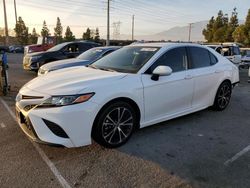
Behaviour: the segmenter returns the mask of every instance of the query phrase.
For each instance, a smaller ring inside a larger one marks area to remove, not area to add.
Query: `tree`
[[[250,46],[250,8],[248,11],[248,14],[246,18],[245,25],[245,30],[244,28],[245,34],[245,39],[244,43],[249,46]]]
[[[100,40],[99,29],[97,28],[96,27],[94,39],[95,42],[99,42]]]
[[[233,33],[239,25],[238,15],[237,10],[238,9],[234,8],[229,22],[228,25],[228,27],[226,33],[226,41],[231,41],[235,40],[233,38]]]
[[[207,25],[206,29],[203,30],[203,35],[204,35],[206,40],[209,42],[213,42],[213,31],[214,33],[213,27],[215,20],[214,21],[214,17],[214,16],[210,18],[212,19],[210,19],[208,24]]]
[[[28,26],[27,28],[24,22],[22,19],[22,17],[19,17],[15,27],[14,30],[15,30],[17,39],[20,44],[24,45],[28,44],[28,40],[29,36],[28,31]]]
[[[43,27],[41,31],[41,35],[43,38],[43,44],[45,41],[45,37],[48,37],[50,35],[49,30],[47,26],[46,22],[44,19],[43,26]]]
[[[55,26],[54,30],[54,34],[56,38],[56,42],[59,43],[63,42],[62,41],[62,38],[63,28],[61,24],[60,18],[58,17],[57,18],[56,28]]]
[[[244,43],[246,39],[245,32],[245,25],[242,25],[238,26],[235,30],[232,35],[235,42],[242,43]]]
[[[33,27],[32,33],[30,35],[30,43],[32,44],[36,44],[37,43],[37,39],[39,35],[36,33],[36,29],[34,28]]]
[[[71,27],[67,26],[65,34],[64,40],[68,42],[70,41],[74,41],[75,39],[75,37],[70,29],[70,28]]]
[[[227,13],[225,16],[221,10],[219,11],[214,23],[213,28],[214,32],[213,33],[213,42],[223,42],[225,41],[225,37],[228,23],[228,18]]]
[[[82,38],[84,39],[82,40],[91,40],[92,39],[91,36],[91,31],[88,27],[85,33],[84,31]]]

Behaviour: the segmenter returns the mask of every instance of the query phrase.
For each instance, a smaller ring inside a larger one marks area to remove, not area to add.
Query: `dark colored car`
[[[24,47],[20,45],[12,45],[10,46],[9,47],[9,52],[12,53],[24,53]]]
[[[38,72],[38,76],[47,74],[49,72],[54,71],[60,69],[77,66],[85,66],[92,63],[101,58],[111,53],[116,50],[120,49],[122,47],[114,46],[109,46],[107,47],[98,47],[90,49],[87,51],[82,53],[82,54],[75,58],[71,59],[61,60],[48,63],[40,67],[39,71]]]
[[[25,55],[23,59],[23,68],[26,70],[31,70],[36,71],[43,65],[50,62],[60,60],[72,58],[76,57],[82,53],[94,47],[100,46],[101,45],[93,42],[77,41],[74,42],[67,42],[59,44],[55,46],[44,52],[39,52],[28,54]]]
[[[6,46],[0,45],[0,53],[2,51],[9,52],[9,50],[8,46]]]

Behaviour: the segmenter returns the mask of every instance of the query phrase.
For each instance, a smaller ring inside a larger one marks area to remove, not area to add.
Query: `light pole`
[[[109,46],[110,42],[110,0],[107,0],[107,35],[106,46]]]
[[[4,13],[5,27],[5,45],[8,45],[9,41],[8,34],[8,25],[7,20],[6,7],[5,0],[3,0]]]

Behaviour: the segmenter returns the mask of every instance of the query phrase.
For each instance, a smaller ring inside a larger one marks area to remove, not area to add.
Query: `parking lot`
[[[240,187],[245,188],[250,186],[250,108],[249,104],[250,98],[250,86],[247,80],[247,70],[240,70],[241,83],[234,89],[230,105],[225,111],[217,112],[209,109],[146,128],[137,131],[125,145],[117,149],[106,149],[96,144],[85,147],[70,149],[33,143],[25,136],[15,121],[14,113],[15,107],[15,97],[21,87],[32,78],[36,77],[36,73],[24,71],[22,67],[22,54],[9,54],[9,75],[11,86],[11,92],[7,97],[0,96],[0,187],[182,187]]]

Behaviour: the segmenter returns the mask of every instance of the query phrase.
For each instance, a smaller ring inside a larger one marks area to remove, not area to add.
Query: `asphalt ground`
[[[119,187],[202,187],[209,188],[232,187],[246,188],[250,186],[250,86],[247,82],[247,70],[240,70],[241,83],[234,89],[230,105],[225,111],[218,112],[208,109],[146,128],[137,131],[125,145],[117,149],[106,149],[95,143],[89,146],[71,149],[38,144],[30,141],[19,128],[13,117],[16,93],[27,82],[37,75],[33,72],[27,72],[22,69],[22,54],[9,54],[9,75],[11,86],[11,92],[7,97],[0,96],[0,187]]]

